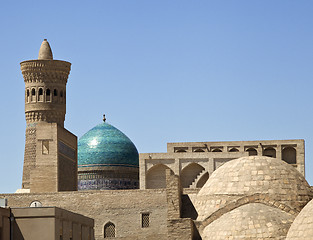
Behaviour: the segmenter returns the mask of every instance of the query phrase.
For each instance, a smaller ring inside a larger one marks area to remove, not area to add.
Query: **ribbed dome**
[[[297,217],[296,217],[289,230],[288,233],[286,240],[311,240],[313,237],[313,214],[312,216],[313,210],[313,200],[311,200],[301,211]]]
[[[285,239],[288,230],[294,218],[294,216],[276,208],[270,207],[266,205],[258,203],[251,203],[239,207],[221,216],[221,217],[214,221],[205,228],[202,234],[202,240],[214,240],[237,239],[267,239],[280,240]]]
[[[138,152],[135,146],[131,140],[124,134],[119,130],[111,125],[105,122],[103,122],[90,130],[79,139],[78,144],[78,168],[89,167],[114,166],[119,167],[134,167],[138,168],[139,164],[139,157]]]
[[[287,205],[300,211],[305,204],[309,201],[311,193],[309,185],[303,176],[292,166],[279,159],[262,156],[250,156],[229,161],[215,171],[202,188],[198,194],[195,205],[199,215],[197,220],[203,220],[221,207],[226,205],[230,202],[245,196],[256,194],[262,194],[267,195],[272,199],[279,201]]]

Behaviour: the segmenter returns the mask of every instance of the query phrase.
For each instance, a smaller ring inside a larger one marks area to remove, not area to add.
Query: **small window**
[[[51,95],[50,97],[51,92],[50,94],[50,89],[47,89],[46,92],[46,101],[51,101]]]
[[[58,94],[57,89],[54,89],[54,96],[58,96]]]
[[[150,213],[143,213],[142,212],[141,217],[142,228],[148,228],[150,225]]]
[[[29,99],[30,93],[28,88],[26,91],[26,97],[25,101],[28,102],[29,102]]]
[[[115,225],[113,223],[109,222],[104,226],[104,238],[111,238],[115,237]]]
[[[48,155],[49,153],[49,141],[47,140],[43,140],[42,143],[42,154],[44,155]]]
[[[43,101],[43,89],[41,88],[39,88],[38,95],[38,101]]]
[[[63,97],[63,91],[61,89],[60,93],[60,97]]]
[[[31,201],[30,207],[42,207],[42,203],[39,201],[33,201],[32,203]]]
[[[60,240],[63,240],[63,236],[61,234],[60,236]]]
[[[31,100],[32,102],[36,101],[36,90],[33,88],[31,92]]]

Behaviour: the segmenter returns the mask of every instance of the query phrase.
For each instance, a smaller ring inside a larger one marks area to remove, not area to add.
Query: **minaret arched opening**
[[[41,88],[39,88],[38,95],[38,101],[43,102],[43,89]]]
[[[49,102],[51,101],[51,93],[49,87],[46,91],[46,101]]]

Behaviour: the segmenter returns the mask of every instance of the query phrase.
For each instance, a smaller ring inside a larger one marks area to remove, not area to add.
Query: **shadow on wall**
[[[182,195],[182,218],[190,218],[194,220],[196,220],[198,216],[198,214],[192,202],[187,194],[186,195]]]

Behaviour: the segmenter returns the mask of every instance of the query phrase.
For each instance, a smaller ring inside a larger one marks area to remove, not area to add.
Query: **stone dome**
[[[295,219],[290,228],[288,232],[286,240],[311,240],[313,236],[313,214],[312,216],[313,210],[313,200],[311,200],[301,211]]]
[[[255,194],[262,194],[267,196],[267,199],[280,202],[299,212],[310,199],[311,193],[309,185],[303,176],[292,166],[279,159],[262,156],[250,156],[232,160],[226,163],[214,172],[199,192],[195,202],[195,207],[198,213],[198,220],[201,221],[220,208],[231,202],[243,197]]]
[[[279,209],[258,203],[253,203],[249,204],[243,205],[225,214],[204,228],[202,235],[202,240],[214,240],[237,239],[271,239],[280,240],[285,239],[288,230],[291,224],[294,219],[294,215],[289,214]]]
[[[114,166],[135,167],[139,167],[139,157],[138,152],[135,146],[131,140],[123,133],[119,130],[113,126],[105,122],[103,122],[90,130],[79,139],[78,144],[78,167],[80,168],[84,167],[101,166]]]
[[[135,189],[139,188],[139,154],[133,142],[124,134],[120,130],[105,122],[103,122],[90,130],[79,139],[78,144],[78,190],[94,190],[117,189]]]

